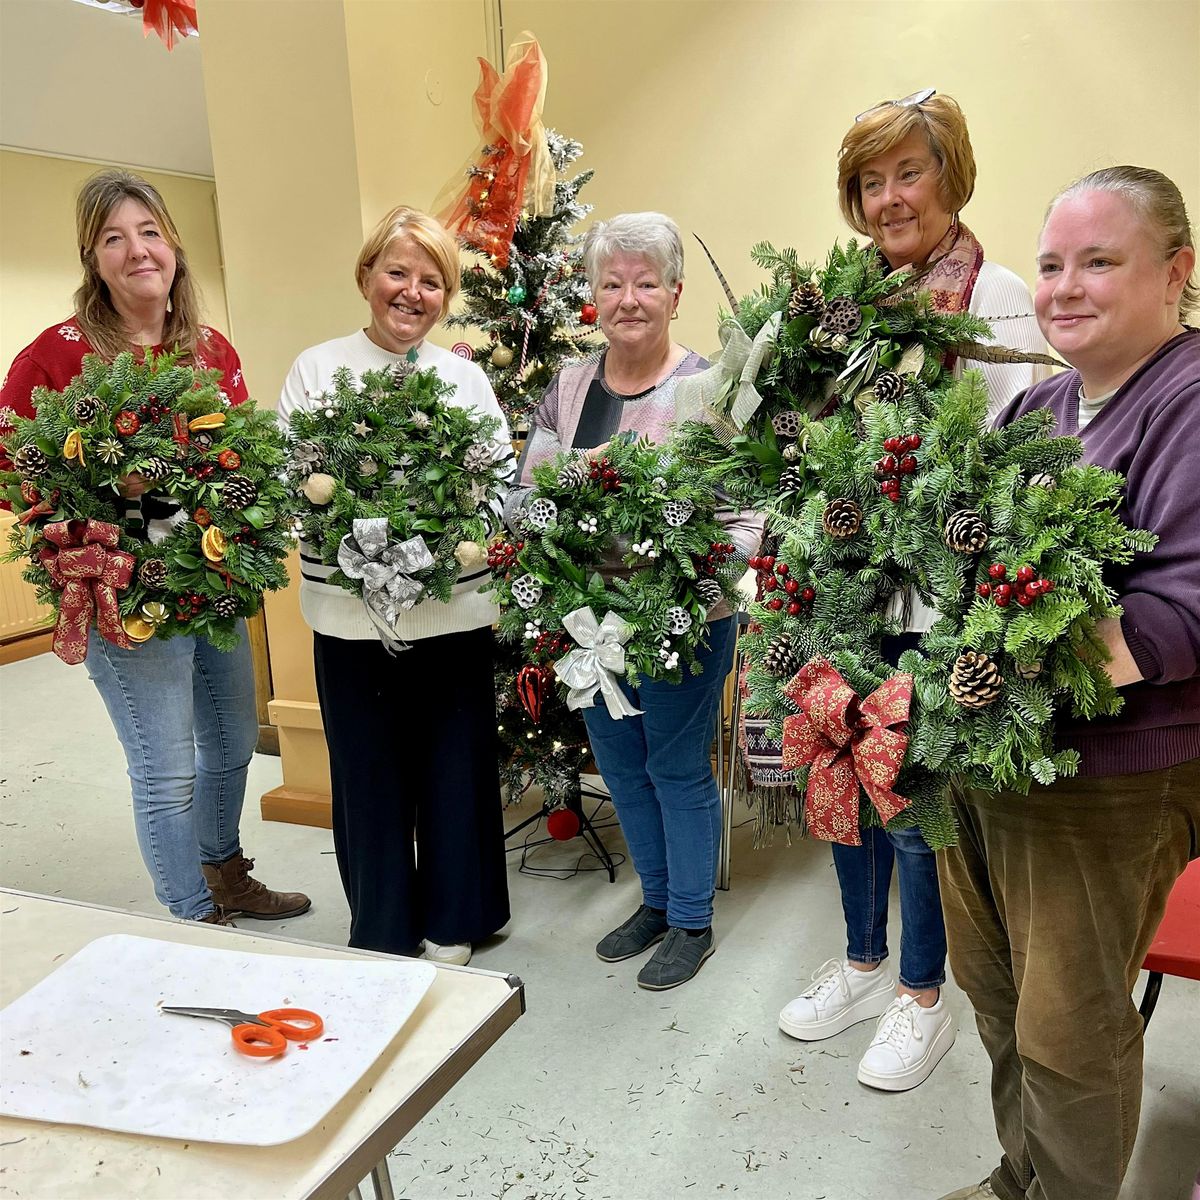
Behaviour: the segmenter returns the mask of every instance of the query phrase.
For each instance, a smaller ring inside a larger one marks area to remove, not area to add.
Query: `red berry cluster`
[[[571,643],[569,637],[562,631],[550,631],[539,634],[533,643],[532,650],[533,656],[544,656],[549,659],[555,660],[561,657],[570,649]]]
[[[987,570],[994,583],[981,583],[976,589],[978,595],[985,599],[992,598],[997,607],[1007,608],[1014,599],[1022,607],[1028,608],[1041,596],[1053,592],[1056,586],[1052,580],[1040,578],[1032,566],[1024,565],[1017,569],[1015,584],[1007,582],[1007,566],[1003,563],[994,563]]]
[[[604,457],[597,461],[592,461],[589,470],[590,479],[594,482],[599,482],[603,491],[610,492],[618,490],[623,486],[618,473],[608,458]]]
[[[220,452],[217,457],[218,465],[225,470],[237,470],[241,465],[241,459],[239,454],[235,451],[231,449],[227,449]]]
[[[180,622],[196,617],[201,611],[207,602],[207,598],[199,593],[192,592],[176,598],[176,606],[178,610],[175,615],[175,619]]]
[[[783,591],[783,595],[772,595],[764,601],[766,607],[774,612],[786,609],[788,615],[797,616],[810,607],[816,595],[815,587],[803,584],[791,577],[789,563],[778,561],[772,556],[752,556],[748,562],[749,567],[759,572],[758,578],[761,594]]]
[[[185,465],[183,469],[186,474],[201,481],[209,480],[216,472],[216,466],[202,460],[198,463]]]
[[[239,532],[232,535],[231,540],[236,543],[245,543],[256,547],[258,544],[258,539],[253,528],[250,525],[244,524],[239,527]]]
[[[519,552],[524,548],[525,543],[521,541],[514,543],[501,539],[491,543],[488,550],[487,565],[493,572],[500,573],[507,571],[511,568],[515,561]]]
[[[710,543],[709,552],[703,559],[699,559],[696,563],[697,574],[702,577],[714,577],[717,573],[718,568],[724,565],[736,552],[736,546],[731,543]]]
[[[893,503],[898,503],[901,498],[902,476],[916,472],[918,462],[911,452],[920,448],[922,441],[919,435],[913,434],[902,437],[888,437],[883,444],[886,453],[884,457],[876,461],[874,468],[875,477],[880,481],[880,492]]]

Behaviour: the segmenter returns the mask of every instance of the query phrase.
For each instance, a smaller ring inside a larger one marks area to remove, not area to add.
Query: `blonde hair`
[[[949,96],[935,95],[920,104],[906,105],[885,103],[865,113],[844,136],[839,152],[838,169],[839,207],[848,224],[860,234],[868,234],[861,198],[860,174],[869,162],[890,151],[913,132],[921,132],[935,159],[941,200],[948,213],[959,213],[973,194],[976,176],[976,166],[965,118],[957,103]]]
[[[1170,259],[1182,248],[1195,246],[1186,207],[1181,193],[1173,181],[1158,170],[1130,165],[1119,165],[1094,171],[1067,186],[1054,197],[1046,211],[1046,220],[1061,201],[1069,197],[1092,191],[1115,193],[1125,198],[1137,214],[1159,240],[1165,259]],[[1200,292],[1193,275],[1185,284],[1180,299],[1179,311],[1181,320],[1200,304]]]
[[[74,296],[74,312],[85,337],[97,353],[110,360],[128,349],[142,349],[131,344],[121,316],[114,307],[108,287],[98,273],[95,249],[101,231],[115,208],[127,198],[137,201],[150,211],[176,258],[176,270],[168,295],[162,345],[193,354],[200,338],[199,299],[177,229],[157,188],[144,179],[128,171],[113,168],[99,172],[84,183],[78,194],[76,208],[76,228],[83,279]]]
[[[454,238],[437,219],[419,210],[406,206],[397,206],[384,216],[368,236],[361,249],[355,267],[355,280],[360,292],[364,292],[367,280],[377,260],[393,242],[408,236],[430,255],[442,276],[444,295],[439,319],[444,319],[459,289],[461,268],[458,246]]]
[[[657,267],[662,284],[671,290],[683,279],[684,253],[680,232],[675,222],[664,214],[649,211],[620,214],[607,221],[596,222],[586,235],[582,251],[585,273],[593,292],[597,289],[600,274],[611,256],[618,251],[645,257]]]

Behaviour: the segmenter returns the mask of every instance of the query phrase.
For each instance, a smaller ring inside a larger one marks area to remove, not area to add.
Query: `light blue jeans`
[[[91,629],[86,666],[107,709],[127,758],[135,826],[142,857],[153,881],[156,896],[176,918],[195,919],[210,913],[214,905],[200,863],[222,863],[240,852],[239,826],[248,769],[258,735],[252,663],[244,621],[238,623],[239,644],[232,652],[221,652],[203,638],[179,636],[166,640],[155,638],[128,651],[114,646]]]
[[[706,929],[712,921],[716,866],[721,833],[721,801],[710,758],[718,706],[732,657],[734,620],[731,616],[708,624],[708,645],[696,653],[704,672],[697,676],[685,671],[682,683],[645,682],[635,691],[622,680],[617,684],[644,714],[613,720],[602,700],[583,712],[595,760],[608,788],[641,883],[645,905],[665,910],[671,927]]]

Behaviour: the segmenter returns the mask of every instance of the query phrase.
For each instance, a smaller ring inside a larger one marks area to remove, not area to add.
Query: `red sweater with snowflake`
[[[95,353],[74,317],[46,330],[16,356],[0,389],[0,437],[12,428],[13,416],[30,417],[34,415],[33,392],[38,386],[61,392],[81,372],[84,355]],[[220,388],[231,404],[240,404],[248,398],[239,358],[232,344],[219,331],[201,325],[200,344],[190,364],[199,369],[217,369],[221,371]],[[0,449],[0,469],[10,469],[11,463]]]

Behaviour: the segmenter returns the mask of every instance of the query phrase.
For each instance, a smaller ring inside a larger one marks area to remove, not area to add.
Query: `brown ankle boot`
[[[202,864],[202,870],[216,904],[233,916],[240,915],[263,920],[276,920],[300,915],[311,907],[311,898],[301,893],[283,893],[272,891],[249,875],[255,862],[239,853],[222,864]]]

